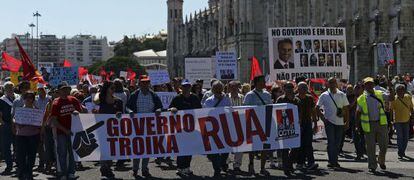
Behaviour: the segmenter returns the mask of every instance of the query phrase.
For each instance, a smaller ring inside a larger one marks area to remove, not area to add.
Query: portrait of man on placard
[[[293,53],[293,43],[291,39],[274,39],[273,43],[273,47],[275,59],[274,65],[274,69],[291,69],[295,68],[294,64]]]
[[[313,48],[315,53],[319,53],[321,49],[320,42],[319,40],[314,40],[313,43]]]

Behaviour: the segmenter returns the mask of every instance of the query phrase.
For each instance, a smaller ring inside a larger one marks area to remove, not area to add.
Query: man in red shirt
[[[72,179],[76,178],[74,174],[75,174],[75,165],[72,150],[71,136],[72,134],[71,129],[72,113],[77,114],[83,111],[80,101],[74,97],[69,95],[71,91],[71,87],[64,83],[61,83],[58,87],[60,97],[54,100],[52,106],[51,118],[52,124],[57,130],[57,152],[58,156],[57,159],[57,163],[58,179]],[[66,162],[68,158],[68,162]]]

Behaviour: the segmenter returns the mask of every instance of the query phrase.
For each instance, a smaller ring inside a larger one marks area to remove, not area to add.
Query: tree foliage
[[[133,53],[136,52],[145,50],[152,49],[155,51],[161,51],[166,49],[167,42],[166,41],[159,38],[152,38],[146,39],[142,41],[136,38],[130,38],[126,36],[124,36],[124,38],[122,42],[115,45],[114,50],[115,55],[117,56],[121,56],[125,57],[132,56]]]

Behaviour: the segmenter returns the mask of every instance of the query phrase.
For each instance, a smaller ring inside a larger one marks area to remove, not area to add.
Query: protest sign
[[[346,43],[346,35],[345,28],[333,27],[288,27],[284,28],[269,28],[269,57],[270,81],[284,80],[293,80],[299,76],[304,76],[311,79],[320,78],[336,77],[340,79],[349,79],[347,66]]]
[[[79,81],[78,71],[78,67],[53,67],[55,68],[51,68],[50,78],[49,79],[49,83],[51,86],[55,86],[59,85],[62,81],[66,81],[69,85],[77,85]]]
[[[237,75],[238,71],[237,70],[237,62],[236,53],[234,52],[216,52],[216,75],[217,79],[224,80],[234,80],[238,78]]]
[[[39,109],[28,108],[18,107],[15,111],[15,123],[22,125],[28,125],[37,126],[41,126],[42,124],[43,119],[44,115],[44,111],[43,111]]]
[[[120,71],[120,76],[118,77],[124,77],[126,80],[127,76],[127,72],[125,71]]]
[[[379,43],[377,47],[378,49],[378,67],[384,67],[386,63],[387,65],[389,60],[394,59],[394,56],[393,47],[391,43]]]
[[[180,111],[175,114],[167,111],[156,117],[154,113],[138,114],[133,118],[126,114],[119,118],[112,114],[81,114],[73,117],[71,132],[75,133],[72,137],[74,156],[77,161],[88,161],[134,159],[147,158],[196,155],[238,152],[245,152],[293,148],[300,147],[300,130],[297,106],[290,104],[277,104],[264,106],[222,107],[216,108],[208,108]]]
[[[156,85],[160,85],[171,82],[170,81],[170,79],[169,74],[167,70],[147,70],[148,75],[151,81],[151,85],[153,86]]]
[[[177,96],[177,93],[175,92],[156,92],[156,93],[160,98],[163,105],[163,106],[164,109],[168,109],[170,104],[171,104],[173,98]]]
[[[211,88],[210,81],[214,76],[213,76],[215,71],[214,70],[213,62],[213,58],[207,57],[209,58],[186,58],[185,61],[185,78],[189,80],[190,82],[194,82],[199,79],[204,80],[203,88]]]

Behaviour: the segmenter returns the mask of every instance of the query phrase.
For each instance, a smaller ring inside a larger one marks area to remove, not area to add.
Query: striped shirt
[[[245,96],[239,93],[238,94],[237,96],[233,97],[232,96],[230,92],[228,95],[228,97],[229,97],[231,101],[233,106],[243,106],[244,97]]]

